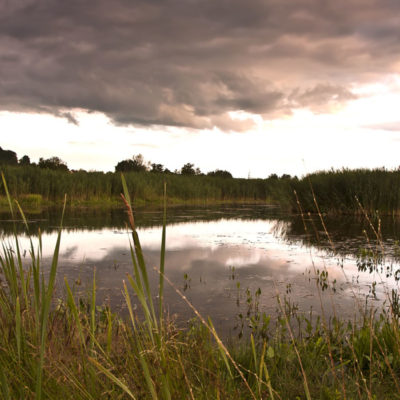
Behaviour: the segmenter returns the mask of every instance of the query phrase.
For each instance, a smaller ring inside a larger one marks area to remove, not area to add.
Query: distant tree
[[[29,156],[25,155],[19,160],[19,164],[22,166],[30,165],[31,164]]]
[[[164,171],[164,166],[161,164],[152,163],[151,165],[151,169],[150,172],[157,173],[163,173]]]
[[[132,157],[134,163],[137,168],[143,171],[147,170],[147,167],[145,163],[144,158],[142,154],[138,154],[138,155]]]
[[[174,172],[170,171],[167,167],[163,172],[165,173],[163,174],[171,174]]]
[[[16,153],[10,150],[3,150],[0,146],[0,164],[17,165],[18,163],[18,161]]]
[[[127,159],[119,162],[115,167],[115,172],[143,172],[147,170],[147,167],[141,154],[132,157],[132,159]]]
[[[47,169],[63,171],[69,171],[67,164],[62,160],[58,157],[52,157],[48,159],[46,159],[40,158],[39,161],[38,165],[40,168]]]
[[[129,172],[134,170],[134,165],[133,160],[129,159],[118,162],[117,165],[115,167],[115,172]]]
[[[228,171],[224,170],[220,170],[216,169],[218,170],[212,171],[207,173],[207,176],[217,177],[226,178],[232,178],[232,174]]]
[[[268,179],[275,180],[279,179],[277,174],[273,173],[275,174],[270,174],[268,178]]]
[[[190,163],[186,163],[181,169],[180,173],[183,175],[196,175],[196,170],[192,167],[194,167],[194,164]]]
[[[289,174],[283,174],[281,177],[281,179],[291,179],[291,175]]]

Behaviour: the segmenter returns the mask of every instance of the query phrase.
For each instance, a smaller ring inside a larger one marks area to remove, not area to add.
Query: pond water
[[[165,284],[165,302],[168,313],[182,323],[193,317],[193,313],[175,291],[174,287],[182,291],[203,316],[210,316],[219,331],[234,333],[235,326],[242,324],[239,314],[246,315],[257,302],[260,310],[274,315],[278,307],[276,297],[285,298],[302,312],[320,313],[323,306],[326,317],[335,314],[343,318],[351,318],[364,306],[367,298],[370,305],[381,306],[393,289],[397,289],[398,269],[398,245],[396,240],[399,226],[396,220],[388,218],[381,221],[362,218],[325,218],[326,232],[318,216],[306,217],[284,215],[279,209],[269,206],[248,206],[182,207],[168,209],[166,260],[165,273],[175,287]],[[66,277],[78,295],[85,297],[91,288],[94,268],[96,272],[97,295],[99,304],[110,304],[114,311],[125,312],[121,283],[132,270],[129,247],[129,231],[126,227],[126,213],[122,210],[67,210],[63,229],[59,262],[57,294],[62,297],[64,293],[62,281]],[[155,296],[157,291],[158,273],[152,268],[159,265],[162,210],[138,209],[135,217]],[[42,234],[44,266],[49,265],[56,240],[57,228],[61,214],[61,210],[47,210],[41,213],[28,215],[30,231],[34,236],[40,226]],[[0,214],[0,231],[3,241],[12,241],[13,224],[8,214]],[[372,249],[383,257],[378,261],[360,257],[362,248]],[[20,236],[22,248],[28,251],[28,240],[21,223],[17,223],[16,228]],[[324,280],[324,273],[328,272],[328,281]]]

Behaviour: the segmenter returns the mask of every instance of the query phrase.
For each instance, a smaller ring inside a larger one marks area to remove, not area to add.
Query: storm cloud
[[[400,2],[396,0],[340,0],[332,1],[310,0],[96,0],[0,0],[0,110],[49,113],[66,118],[75,125],[74,109],[103,112],[116,124],[177,126],[200,129],[217,127],[223,130],[245,130],[252,126],[252,119],[237,120],[233,112],[242,111],[269,119],[289,114],[300,107],[317,113],[332,112],[355,98],[354,86],[398,71],[400,48]]]

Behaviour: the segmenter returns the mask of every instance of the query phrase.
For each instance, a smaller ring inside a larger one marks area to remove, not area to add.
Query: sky
[[[235,177],[266,177],[272,173],[302,175],[317,170],[335,168],[398,168],[400,147],[400,0],[67,0],[0,0],[0,147],[17,152],[18,156],[29,155],[32,161],[57,156],[66,161],[70,168],[109,171],[120,161],[141,153],[146,160],[163,164],[171,170],[179,169],[188,161],[205,172],[218,169],[228,169]]]

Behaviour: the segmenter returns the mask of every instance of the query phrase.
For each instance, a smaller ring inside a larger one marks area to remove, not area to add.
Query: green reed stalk
[[[147,269],[144,258],[138,234],[137,234],[129,192],[124,176],[121,174],[122,185],[124,193],[121,195],[127,208],[129,221],[132,231],[133,247],[131,244],[131,255],[134,268],[135,280],[128,275],[128,280],[137,296],[143,308],[150,338],[155,342],[158,350],[163,371],[160,377],[161,381],[161,389],[163,396],[167,400],[171,398],[170,388],[171,384],[168,369],[166,354],[162,329],[163,311],[163,298],[164,282],[163,277],[160,277],[159,286],[159,319],[157,319],[153,303],[151,290],[149,282]],[[166,185],[164,185],[164,207],[163,228],[161,249],[160,262],[160,266],[164,271],[165,261],[166,223]],[[153,384],[148,373],[149,367],[145,357],[140,357],[140,361],[144,370],[149,389],[154,399],[156,394]],[[127,292],[126,297],[130,297]]]
[[[16,302],[16,308],[15,312],[16,322],[16,326],[15,331],[16,333],[17,349],[18,360],[20,363],[21,359],[21,313],[19,297],[17,297]]]
[[[162,315],[163,317],[163,305],[164,283],[165,260],[166,244],[166,213],[167,201],[166,186],[166,182],[164,182],[164,202],[163,215],[162,236],[160,256],[160,263],[159,286],[159,309],[160,325],[163,320]]]
[[[132,235],[133,245],[129,244],[134,272],[134,277],[128,275],[127,279],[138,298],[143,310],[147,328],[148,336],[152,343],[156,345],[158,355],[164,372],[160,375],[161,387],[161,391],[165,399],[171,399],[170,388],[170,384],[166,358],[161,329],[162,312],[158,323],[154,308],[147,270],[139,238],[136,230],[130,196],[124,176],[121,174],[121,179],[124,193],[121,195],[127,209],[130,226],[132,230]],[[158,398],[157,391],[151,375],[152,364],[148,358],[141,343],[141,339],[143,332],[140,333],[136,328],[135,320],[129,294],[125,282],[124,284],[124,293],[133,329],[136,335],[136,344],[138,351],[139,359],[147,386],[153,400]],[[107,375],[105,371],[99,368],[104,373],[111,379],[115,382],[116,377],[108,370]],[[165,256],[165,231],[164,233],[164,241],[162,245],[162,261]],[[160,290],[162,290],[162,280],[160,283]],[[159,308],[162,309],[162,301]],[[124,386],[118,385],[122,388]],[[97,363],[94,364],[98,367]]]
[[[95,267],[93,273],[92,294],[91,298],[90,317],[90,346],[93,353],[96,325],[96,313],[95,315],[96,309],[96,271]]]
[[[56,276],[61,239],[61,235],[66,205],[66,197],[65,195],[64,205],[55,248],[54,250],[48,283],[46,288],[43,275],[42,278],[42,286],[41,290],[42,294],[42,302],[40,320],[40,335],[39,362],[37,367],[36,388],[35,392],[36,394],[36,399],[39,400],[42,398],[42,380],[45,352],[45,348],[47,332],[47,327],[51,303],[52,300]]]

